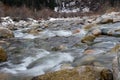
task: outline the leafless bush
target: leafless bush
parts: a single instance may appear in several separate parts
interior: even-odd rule
[[[59,13],[55,12],[54,11],[47,8],[43,8],[43,9],[36,12],[34,12],[34,17],[37,18],[42,18],[46,19],[50,17],[58,17]]]
[[[0,17],[4,16],[4,6],[0,1]]]
[[[24,6],[20,7],[16,7],[18,8],[14,7],[9,7],[8,9],[4,11],[5,15],[5,16],[18,17],[24,18],[31,17],[32,17],[32,11],[28,8],[27,8]]]

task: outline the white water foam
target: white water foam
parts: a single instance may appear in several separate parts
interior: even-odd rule
[[[11,63],[8,63],[8,65],[12,68],[4,68],[0,70],[7,73],[9,73],[16,74],[20,72],[18,71],[23,71],[27,70],[27,66],[31,63],[37,60],[38,59],[48,55],[49,54],[51,54],[49,52],[43,49],[38,49],[37,53],[34,53],[34,56],[30,55],[31,56],[24,58],[26,59],[23,59],[21,64],[15,65]]]
[[[68,53],[59,53],[51,54],[47,51],[43,50],[39,50],[39,52],[35,54],[37,55],[35,56],[30,56],[22,60],[24,62],[18,65],[14,65],[10,66],[13,68],[8,68],[6,67],[0,70],[7,73],[10,73],[15,75],[19,74],[20,75],[34,76],[38,75],[43,74],[47,71],[49,71],[51,68],[53,71],[58,70],[60,69],[59,65],[64,62],[73,62],[74,58],[75,57],[73,57]],[[54,66],[59,66],[57,67]]]
[[[41,38],[41,39],[50,38],[56,36],[62,36],[67,37],[72,35],[72,32],[70,31],[65,30],[61,30],[55,31],[46,30],[41,32],[37,35],[34,35],[26,33],[22,33],[21,31],[14,31],[14,33],[15,37],[20,38],[26,39],[30,39]]]
[[[70,31],[64,30],[61,30],[57,31],[53,31],[53,33],[57,36],[63,36],[67,37],[72,35],[72,32]]]
[[[56,68],[53,70],[58,70],[61,68],[57,67],[54,66],[60,65],[60,63],[65,62],[72,62],[74,59],[70,54],[66,53],[55,53],[57,54],[53,54],[45,57],[41,59],[36,60],[36,61],[29,65],[33,66],[29,68],[31,69],[29,69],[20,73],[24,74],[29,75],[30,75],[34,76],[32,75],[36,76],[42,74],[46,73],[44,72],[51,70],[49,69],[53,69],[53,67],[54,67]]]

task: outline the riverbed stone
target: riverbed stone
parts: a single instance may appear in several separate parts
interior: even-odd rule
[[[4,28],[0,27],[0,38],[13,38],[14,36],[13,32],[7,28]]]
[[[80,33],[81,30],[79,29],[74,30],[72,33],[75,34]]]
[[[118,59],[119,61],[119,57],[117,56],[113,59],[112,66],[113,74],[114,80],[119,80],[120,78],[119,63]]]
[[[0,62],[8,61],[7,60],[7,54],[4,49],[0,46]]]
[[[82,27],[86,30],[88,30],[98,25],[95,23],[89,23],[91,24],[87,24]]]
[[[84,54],[91,54],[95,53],[95,50],[89,49],[87,50],[86,51],[85,49]]]
[[[101,30],[99,29],[94,29],[92,32],[93,35],[98,36],[101,34]]]
[[[111,70],[109,69],[103,68],[105,67],[100,67],[86,66],[80,66],[82,67],[71,69],[67,69],[54,72],[43,74],[45,75],[41,75],[33,78],[32,80],[113,80],[113,75]]]
[[[32,30],[28,30],[28,32],[29,34],[38,35],[40,31],[41,33],[42,29],[30,29]]]
[[[89,35],[87,35],[81,39],[81,42],[84,43],[88,43],[88,44],[92,42],[93,42],[96,37],[95,35],[91,34]]]
[[[113,19],[111,18],[104,18],[100,21],[100,25],[101,24],[113,23]]]
[[[0,46],[4,47],[2,48],[7,48],[10,44],[10,43],[4,40],[0,40]]]
[[[5,27],[8,28],[10,30],[17,30],[18,28],[18,27],[12,24],[10,24],[7,26]]]

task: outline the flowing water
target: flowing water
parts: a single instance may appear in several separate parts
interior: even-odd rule
[[[116,53],[111,52],[111,49],[115,47],[118,43],[119,45],[120,38],[111,36],[102,35],[96,38],[92,44],[89,44],[81,43],[81,39],[86,35],[87,31],[82,28],[82,25],[74,23],[77,21],[70,20],[72,21],[58,20],[51,20],[50,24],[49,22],[50,27],[47,28],[42,30],[39,34],[35,35],[27,33],[22,32],[29,29],[32,27],[24,28],[24,27],[14,31],[15,36],[16,38],[10,40],[11,44],[7,50],[7,51],[9,54],[9,58],[7,62],[4,62],[0,64],[0,74],[3,74],[3,80],[28,80],[33,76],[44,74],[47,72],[51,72],[56,71],[62,69],[63,65],[69,65],[69,68],[75,67],[83,65],[90,65],[107,67],[111,69],[112,65],[112,61],[113,59],[116,55]],[[97,26],[97,27],[101,29],[105,28],[110,30],[111,29],[115,29],[119,30],[120,28],[120,22],[116,23],[105,24]],[[78,29],[81,30],[75,33],[73,32]],[[8,77],[4,77],[4,75],[6,76]]]

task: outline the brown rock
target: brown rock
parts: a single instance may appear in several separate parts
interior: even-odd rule
[[[93,42],[96,37],[97,36],[95,36],[91,34],[90,35],[86,35],[86,36],[82,38],[81,42],[86,43],[88,43]]]
[[[92,32],[93,35],[98,36],[101,34],[101,30],[99,29],[94,29]]]
[[[48,73],[44,75],[38,76],[33,78],[32,80],[113,80],[112,75],[113,77],[111,70],[101,67],[86,66],[80,66],[82,67],[71,69],[67,69],[54,72]]]
[[[10,74],[0,73],[0,80],[9,80],[9,79],[11,75]]]
[[[7,60],[7,55],[4,49],[0,46],[0,62],[3,62]]]
[[[66,64],[62,64],[60,68],[62,69],[60,70],[68,69],[72,69],[73,68],[71,64],[67,63]]]
[[[68,47],[66,45],[62,44],[61,45],[51,48],[52,51],[56,51],[68,49]]]
[[[13,32],[7,28],[4,28],[0,27],[0,38],[13,38],[14,36]]]
[[[110,51],[110,53],[115,53],[115,54],[119,52],[120,46],[120,44],[116,44]]]
[[[10,24],[12,25],[8,25],[7,28],[11,30],[17,30],[19,28],[17,26]]]
[[[87,50],[83,53],[86,54],[91,54],[95,52],[95,51],[91,49],[92,50],[88,49],[90,50]]]
[[[113,80],[113,74],[111,70],[107,69],[103,69],[100,73],[100,80]]]
[[[88,30],[98,25],[95,23],[89,23],[91,24],[87,24],[82,27],[87,30]]]
[[[113,60],[112,65],[113,74],[114,80],[119,80],[120,79],[119,76],[119,60],[118,62],[119,58],[117,55]]]
[[[38,33],[42,31],[42,29],[40,28],[33,28],[26,31],[26,32],[30,34],[36,35],[40,34]]]
[[[109,18],[105,18],[101,20],[100,23],[101,24],[113,23],[113,19]]]
[[[77,29],[73,31],[73,34],[80,33],[80,29]]]

